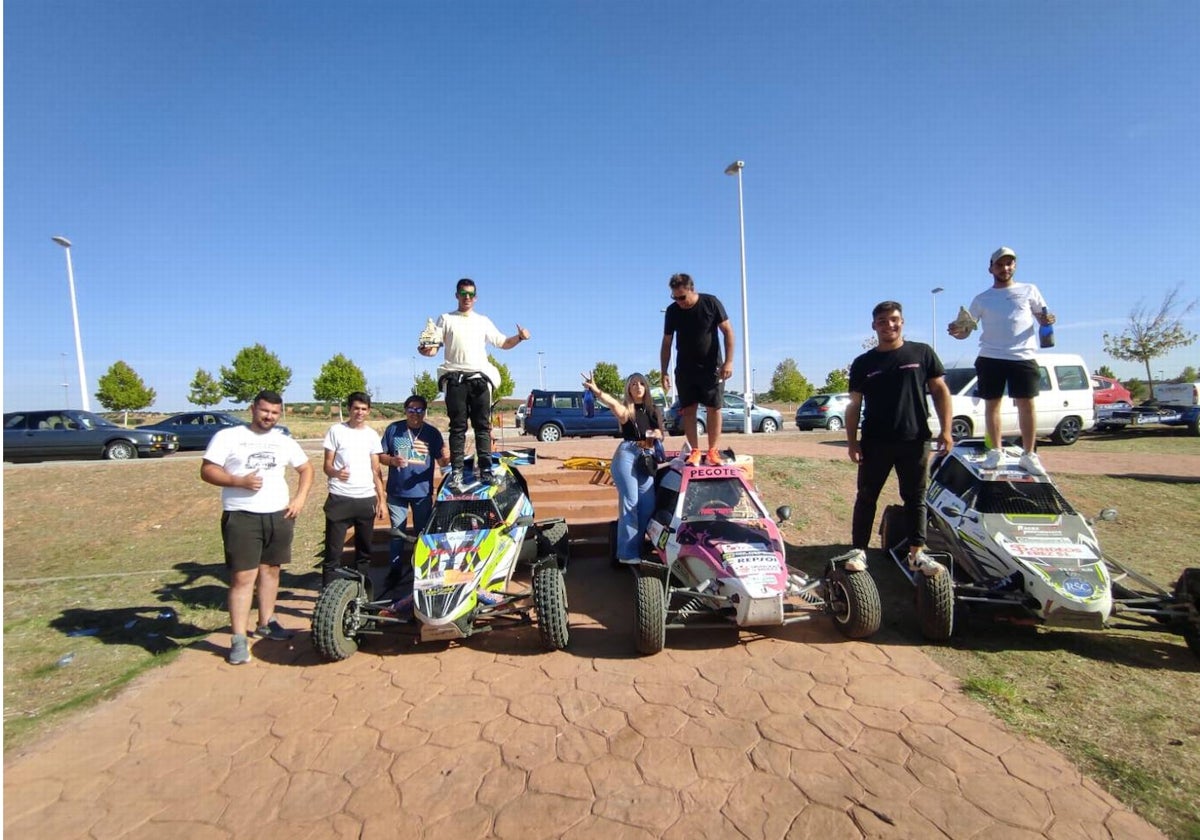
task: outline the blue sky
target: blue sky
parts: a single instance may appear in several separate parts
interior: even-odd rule
[[[743,159],[751,361],[759,391],[789,356],[816,383],[861,352],[874,303],[891,297],[905,303],[909,339],[930,340],[932,288],[939,286],[937,347],[946,364],[971,363],[977,342],[955,342],[942,332],[956,310],[989,284],[987,254],[1005,244],[1019,253],[1017,279],[1038,283],[1058,317],[1058,347],[1130,377],[1140,370],[1103,355],[1101,334],[1122,329],[1138,301],[1154,306],[1178,283],[1195,298],[1200,211],[1200,4],[1183,2],[778,2],[203,2],[44,0],[4,4],[4,407],[50,407],[79,402],[64,255],[51,236],[71,239],[89,390],[114,360],[125,360],[158,392],[157,409],[185,409],[188,383],[198,367],[215,373],[244,346],[262,342],[294,370],[289,400],[308,400],[321,363],[341,352],[362,366],[378,399],[402,400],[416,371],[436,366],[414,352],[425,319],[453,307],[454,281],[470,275],[480,286],[478,308],[510,335],[521,322],[534,339],[501,355],[522,395],[539,383],[539,359],[547,386],[573,387],[596,360],[614,362],[623,373],[656,368],[669,275],[684,270],[725,302],[739,338],[734,389],[741,389],[741,309],[737,182],[722,170]],[[1169,375],[1200,362],[1200,344],[1155,363]],[[1200,332],[1200,311],[1186,325]]]

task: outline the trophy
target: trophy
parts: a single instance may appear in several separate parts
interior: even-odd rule
[[[964,307],[960,306],[958,315],[952,325],[964,331],[964,334],[968,334],[974,330],[979,324]]]
[[[424,328],[419,335],[418,344],[419,348],[434,347],[440,347],[444,342],[443,330],[437,327],[432,318],[429,318]]]

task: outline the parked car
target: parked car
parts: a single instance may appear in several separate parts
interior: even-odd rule
[[[1091,380],[1093,384],[1093,401],[1096,406],[1106,405],[1128,407],[1132,406],[1132,396],[1130,391],[1117,380],[1099,375],[1091,375]]]
[[[224,412],[200,411],[173,415],[156,423],[140,425],[139,429],[153,430],[172,433],[178,436],[180,450],[201,450],[206,449],[213,436],[222,429],[237,426],[250,425],[247,421]],[[285,434],[290,434],[288,428],[279,424],[275,426]]]
[[[1034,401],[1037,418],[1036,435],[1049,438],[1054,444],[1071,445],[1078,439],[1081,432],[1094,426],[1096,414],[1092,396],[1092,383],[1082,357],[1074,354],[1055,354],[1039,353],[1036,357],[1040,379],[1040,394]],[[952,436],[956,440],[968,437],[983,437],[985,430],[985,402],[977,394],[975,368],[952,368],[945,371],[945,381],[951,393],[952,409]],[[1011,438],[1019,436],[1019,426],[1015,401],[1006,397],[1001,400],[1001,435]],[[928,397],[931,429],[936,431],[938,423],[931,398]]]
[[[178,437],[168,432],[138,428],[126,429],[88,411],[76,410],[53,410],[4,413],[4,459],[9,461],[54,458],[106,458],[112,460],[130,460],[138,457],[161,456],[177,450],[179,445]]]
[[[824,429],[831,431],[839,431],[845,427],[845,412],[850,400],[849,393],[814,395],[798,407],[795,418],[797,428],[801,430]]]
[[[580,390],[533,390],[527,398],[523,432],[543,442],[553,442],[566,437],[607,436],[620,436],[619,425],[612,412],[598,401],[594,401],[590,418],[584,404],[584,392]]]
[[[724,394],[721,412],[722,432],[740,432],[744,430],[745,402],[742,396],[735,394]],[[751,404],[751,431],[770,434],[775,432],[782,427],[782,416],[779,411]],[[677,399],[666,412],[665,425],[669,435],[683,435],[682,413]],[[706,410],[701,406],[697,411],[697,426],[699,435],[706,431]]]

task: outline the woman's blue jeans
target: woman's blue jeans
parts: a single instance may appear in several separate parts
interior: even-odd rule
[[[640,557],[643,537],[654,510],[654,477],[638,475],[635,462],[640,451],[635,441],[622,441],[614,454],[611,466],[611,473],[619,494],[616,542],[616,555],[618,559],[635,559]]]

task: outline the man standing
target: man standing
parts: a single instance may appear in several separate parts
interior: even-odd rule
[[[323,470],[329,481],[328,494],[324,507],[325,517],[325,549],[323,567],[323,586],[327,586],[335,577],[335,572],[341,565],[347,529],[353,525],[356,563],[360,568],[370,563],[376,510],[383,511],[385,497],[380,464],[381,445],[379,435],[367,425],[371,402],[369,394],[357,390],[347,397],[349,420],[330,427],[323,441],[324,455]]]
[[[670,277],[669,286],[673,302],[666,310],[660,356],[663,390],[669,393],[672,383],[667,371],[670,363],[673,336],[677,336],[676,349],[675,386],[683,416],[684,431],[691,449],[686,462],[692,465],[699,464],[701,459],[696,422],[697,406],[703,404],[707,410],[708,463],[720,465],[719,442],[722,427],[721,414],[724,381],[732,377],[734,333],[721,301],[713,295],[696,293],[691,275],[680,273]],[[724,339],[724,360],[717,339],[718,331]]]
[[[1040,392],[1040,378],[1036,360],[1038,327],[1056,322],[1038,288],[1034,285],[1014,282],[1016,255],[1012,249],[1003,246],[992,254],[988,270],[994,279],[992,287],[976,296],[969,307],[970,316],[982,325],[979,355],[975,362],[979,394],[985,401],[985,424],[989,449],[982,465],[988,469],[998,469],[1004,457],[1001,434],[1001,401],[1006,391],[1016,404],[1023,451],[1018,465],[1032,475],[1046,475],[1036,451],[1036,411],[1033,402]],[[948,333],[956,339],[965,339],[973,329],[956,321],[949,326]]]
[[[297,442],[275,427],[282,410],[282,398],[275,392],[263,390],[255,398],[251,407],[252,424],[220,430],[210,441],[201,466],[201,480],[222,488],[222,513],[221,526],[226,564],[231,573],[228,604],[233,638],[228,661],[236,666],[250,661],[247,634],[249,614],[256,586],[258,593],[258,637],[284,641],[294,635],[280,626],[274,615],[281,565],[290,562],[294,522],[305,503],[313,480],[313,467]],[[290,499],[285,470],[289,464],[299,473],[296,495]]]
[[[451,462],[440,430],[425,422],[428,402],[422,395],[413,394],[404,402],[405,419],[391,423],[384,432],[382,462],[388,469],[386,497],[392,528],[396,530],[403,529],[408,518],[408,511],[412,510],[412,532],[417,533],[425,526],[431,513],[435,479],[435,464],[443,466]],[[393,536],[389,557],[394,564],[400,553],[401,539]]]
[[[926,389],[931,394],[940,425],[938,447],[948,451],[953,445],[951,434],[951,396],[943,378],[945,369],[929,345],[904,340],[902,306],[896,301],[885,301],[874,307],[872,325],[878,339],[877,346],[854,359],[849,372],[850,402],[845,412],[849,458],[858,465],[857,491],[852,520],[852,551],[837,558],[851,570],[865,570],[866,556],[879,495],[894,467],[907,523],[910,569],[932,576],[942,568],[926,554],[926,496],[930,433]],[[860,442],[858,432],[865,399],[866,410]]]
[[[473,280],[464,277],[456,285],[457,310],[440,316],[436,325],[442,336],[445,347],[444,363],[438,369],[438,384],[444,392],[449,421],[449,444],[452,473],[449,485],[454,492],[461,492],[466,486],[463,469],[468,418],[475,435],[477,477],[487,484],[496,484],[491,462],[491,430],[490,415],[493,389],[500,385],[500,373],[487,357],[487,344],[507,350],[530,338],[529,331],[518,325],[516,335],[507,337],[497,329],[490,319],[475,311],[476,285]],[[437,346],[419,345],[418,352],[427,357],[436,356]]]

